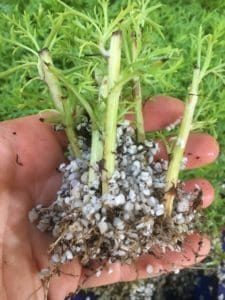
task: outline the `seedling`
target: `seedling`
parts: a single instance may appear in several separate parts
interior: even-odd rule
[[[63,173],[62,185],[57,194],[57,199],[47,208],[39,205],[29,213],[30,221],[35,223],[39,230],[51,232],[55,240],[49,247],[50,262],[57,268],[64,263],[78,257],[84,266],[90,266],[93,260],[119,261],[123,263],[131,263],[139,256],[145,253],[151,253],[153,246],[157,245],[164,249],[169,248],[175,251],[180,251],[182,242],[186,234],[193,230],[200,217],[201,191],[198,187],[194,193],[186,193],[179,179],[179,174],[183,158],[183,154],[192,125],[193,117],[199,94],[199,86],[203,78],[211,72],[209,68],[212,55],[212,49],[215,42],[211,36],[203,36],[201,27],[197,38],[198,47],[191,86],[188,92],[184,114],[174,146],[171,146],[170,161],[160,160],[156,162],[155,157],[159,150],[158,143],[146,138],[142,109],[142,87],[149,79],[149,71],[161,73],[166,67],[168,72],[174,68],[164,58],[173,56],[173,50],[166,48],[157,51],[151,48],[150,41],[147,37],[154,28],[162,36],[160,26],[151,20],[150,15],[154,10],[159,9],[160,5],[150,6],[148,1],[137,1],[123,9],[114,17],[109,16],[107,1],[100,1],[93,17],[71,8],[59,1],[66,8],[53,22],[52,29],[41,49],[27,27],[23,30],[34,45],[35,49],[14,40],[14,44],[28,50],[37,57],[38,76],[47,85],[54,105],[51,115],[41,120],[55,124],[57,129],[64,129],[69,141],[68,164],[59,165],[59,171]],[[67,26],[74,26],[74,38],[79,47],[79,54],[76,49],[79,68],[60,71],[54,64],[54,48],[60,40],[60,30],[64,30],[65,37]],[[0,77],[15,72],[18,68],[33,66],[34,62],[27,62],[22,65],[2,73]],[[128,112],[134,114],[134,122],[126,121]],[[145,270],[151,274],[152,266],[148,265]],[[101,275],[100,269],[96,269],[96,277]],[[50,273],[45,270],[42,274],[46,272],[48,279]],[[156,63],[162,66],[154,69]]]

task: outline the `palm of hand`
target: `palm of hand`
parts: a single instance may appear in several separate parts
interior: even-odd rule
[[[0,204],[0,244],[1,260],[0,289],[3,293],[1,299],[43,299],[45,291],[41,288],[42,284],[37,274],[43,268],[48,266],[47,249],[52,237],[38,231],[34,225],[30,224],[27,216],[30,209],[39,203],[47,205],[55,199],[56,192],[60,185],[61,177],[57,170],[58,165],[65,159],[63,153],[66,143],[64,135],[54,133],[51,127],[40,122],[38,116],[34,116],[2,123],[0,130],[1,145],[0,150],[0,189],[1,193]],[[147,277],[146,266],[150,264],[153,268],[153,275],[190,265],[202,259],[209,251],[209,240],[201,238],[198,234],[189,235],[184,243],[182,253],[176,253],[168,251],[163,256],[158,249],[159,257],[148,255],[140,257],[135,264],[122,266],[118,262],[110,266],[113,271],[110,275],[106,268],[103,272],[101,277],[91,276],[84,281],[86,270],[83,270],[78,261],[63,266],[61,277],[56,276],[50,281],[49,299],[62,300],[66,294],[76,289],[81,282],[86,287],[108,284],[119,281],[126,281]],[[205,142],[208,146],[203,155],[202,164],[213,161],[218,153],[218,146],[211,137],[207,136]],[[160,118],[165,123],[181,114],[183,107],[181,103],[177,104],[170,102],[170,108],[164,108],[165,116]],[[213,191],[209,183],[203,180],[197,181],[203,188],[205,207],[212,201]],[[153,108],[162,110],[162,101],[169,101],[159,97]],[[191,189],[196,181],[190,181],[189,188]],[[164,126],[160,120],[158,127]],[[146,124],[151,130],[152,125]],[[67,275],[74,274],[74,276]]]

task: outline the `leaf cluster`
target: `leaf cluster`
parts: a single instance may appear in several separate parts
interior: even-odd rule
[[[97,123],[104,118],[102,114],[104,105],[99,105],[99,101],[105,100],[97,95],[99,86],[107,72],[107,50],[109,46],[109,40],[113,32],[118,30],[122,31],[125,45],[122,55],[122,65],[123,69],[119,83],[124,85],[137,75],[141,77],[144,90],[146,86],[161,80],[170,72],[174,72],[176,64],[167,63],[167,57],[171,57],[175,51],[170,47],[157,49],[150,39],[157,32],[162,36],[161,27],[150,18],[151,14],[161,6],[158,4],[150,6],[150,1],[128,2],[124,9],[122,3],[118,12],[113,5],[111,10],[108,1],[98,1],[95,7],[89,12],[78,10],[58,0],[56,5],[61,7],[57,12],[44,9],[42,5],[37,7],[38,13],[32,14],[33,8],[28,14],[25,10],[20,19],[14,14],[10,16],[6,14],[2,15],[10,28],[10,33],[3,35],[2,40],[13,47],[14,61],[17,65],[7,69],[6,63],[3,67],[7,70],[0,74],[0,78],[5,79],[7,75],[16,71],[21,74],[22,82],[21,94],[28,90],[31,82],[36,95],[40,93],[35,88],[41,85],[33,82],[37,79],[35,68],[31,69],[35,65],[36,57],[41,49],[46,47],[51,50],[55,66],[61,73],[57,71],[55,75],[60,77],[60,81],[64,86],[67,98],[71,99],[71,105],[80,104],[78,94],[83,98],[83,102],[88,102]],[[138,50],[135,61],[131,59],[131,49],[132,35],[136,36]],[[126,105],[128,101],[123,101],[120,110],[120,117],[127,111]],[[124,92],[124,100],[130,92],[129,82]],[[43,97],[49,98],[46,93],[46,89],[42,89]],[[21,9],[21,5],[17,4],[17,15]],[[48,100],[46,106],[50,105]],[[163,60],[166,56],[165,64]]]

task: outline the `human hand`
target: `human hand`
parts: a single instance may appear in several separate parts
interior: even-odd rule
[[[38,272],[49,265],[47,253],[48,246],[52,239],[48,234],[39,232],[34,225],[29,223],[28,212],[38,204],[49,205],[55,198],[61,182],[61,175],[57,170],[58,165],[65,160],[63,153],[67,143],[64,135],[53,131],[51,126],[40,122],[38,115],[19,119],[2,122],[0,126],[0,137],[1,141],[0,150],[0,240],[1,263],[0,278],[0,288],[2,295],[2,300],[32,299],[43,300],[44,292]],[[104,285],[122,281],[131,281],[138,278],[144,278],[148,276],[153,276],[190,266],[204,258],[210,250],[210,241],[196,233],[187,236],[180,253],[167,251],[164,255],[160,249],[155,249],[156,255],[143,255],[134,263],[130,265],[122,265],[118,263],[110,264],[110,268],[112,272],[108,272],[109,265],[104,266],[101,276],[97,277],[88,270],[82,268],[77,260],[62,266],[60,276],[55,276],[51,279],[49,289],[49,299],[62,300],[70,291],[75,291],[78,286],[89,287]],[[158,96],[151,102],[147,102],[144,108],[145,127],[147,131],[161,129],[172,123],[182,115],[184,107],[181,101],[166,96]],[[207,134],[192,134],[189,139],[187,147],[185,152],[189,159],[186,168],[200,167],[215,160],[218,154],[218,146],[215,140]],[[203,191],[203,207],[207,207],[213,199],[214,191],[209,182],[203,179],[192,179],[186,182],[186,189],[192,191],[197,183]],[[166,152],[162,144],[160,144],[160,158],[166,158]],[[151,265],[152,273],[148,274],[145,269]]]

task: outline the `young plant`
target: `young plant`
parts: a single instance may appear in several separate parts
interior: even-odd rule
[[[170,218],[172,214],[173,208],[173,203],[175,196],[173,189],[173,187],[177,187],[178,182],[179,178],[179,174],[182,162],[184,152],[190,132],[191,132],[193,119],[195,110],[197,103],[199,95],[199,87],[201,82],[205,76],[209,74],[209,69],[213,54],[212,52],[213,48],[214,40],[210,34],[207,38],[207,46],[205,58],[202,64],[202,45],[206,37],[202,37],[202,28],[200,27],[198,38],[197,61],[196,65],[194,67],[193,77],[192,82],[185,105],[184,113],[177,138],[171,154],[171,161],[170,161],[166,177],[165,200],[166,216]]]

